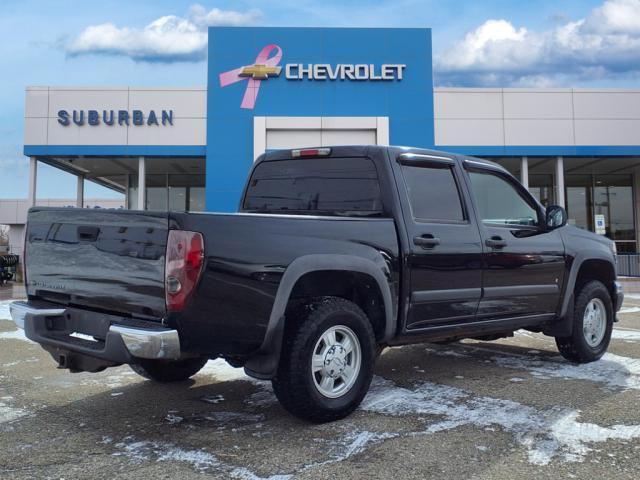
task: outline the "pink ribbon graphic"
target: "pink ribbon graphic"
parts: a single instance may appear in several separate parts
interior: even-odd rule
[[[231,84],[241,81],[248,80],[241,106],[244,109],[253,109],[258,95],[262,79],[248,77],[240,75],[244,68],[252,66],[248,65],[219,74],[220,87],[225,87]],[[282,57],[282,49],[277,45],[271,44],[264,47],[257,56],[254,65],[263,65],[269,67],[274,67],[278,65]],[[274,51],[276,51],[275,55],[268,57]]]

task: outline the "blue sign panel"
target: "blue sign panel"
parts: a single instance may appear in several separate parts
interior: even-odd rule
[[[249,170],[253,161],[253,116],[333,117],[348,116],[388,117],[391,144],[434,147],[434,130],[431,29],[417,29],[271,28],[211,27],[209,31],[208,61],[206,209],[214,211],[235,211]]]

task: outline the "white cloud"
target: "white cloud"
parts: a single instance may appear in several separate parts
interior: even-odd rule
[[[137,61],[159,62],[198,61],[206,58],[207,36],[207,26],[244,26],[256,23],[261,17],[260,11],[254,9],[243,12],[213,8],[209,11],[197,4],[191,7],[186,17],[170,15],[160,17],[143,28],[127,27],[119,27],[111,23],[90,26],[86,28],[66,46],[67,54],[74,56],[88,54],[95,54],[125,56]]]
[[[522,27],[518,28],[505,19],[488,20],[436,57],[435,67],[440,85],[511,86],[542,86],[565,85],[605,77],[609,78],[628,77],[640,73],[640,0],[606,0],[602,5],[592,10],[585,18],[566,22],[552,29],[544,31],[532,31]]]

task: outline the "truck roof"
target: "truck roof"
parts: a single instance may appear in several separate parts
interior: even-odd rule
[[[267,152],[262,156],[258,158],[257,162],[283,160],[293,158],[292,151],[296,150],[300,150],[324,148],[331,148],[331,157],[342,157],[365,156],[376,150],[386,150],[390,152],[391,156],[396,156],[402,153],[411,153],[424,155],[445,156],[462,161],[466,160],[488,166],[503,171],[507,171],[504,167],[497,163],[485,159],[452,153],[447,151],[406,146],[360,145],[335,145],[319,147],[314,146],[291,149],[286,149],[272,150]]]

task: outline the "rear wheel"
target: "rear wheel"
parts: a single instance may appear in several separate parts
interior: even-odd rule
[[[335,297],[325,297],[302,307],[288,317],[281,359],[276,377],[272,381],[276,396],[287,411],[303,419],[315,422],[326,422],[344,418],[355,410],[367,392],[372,378],[377,349],[373,330],[368,318],[358,306],[347,300]]]
[[[600,281],[593,280],[583,285],[575,298],[573,317],[573,328],[572,335],[565,337],[556,337],[556,344],[562,356],[573,362],[580,363],[588,363],[599,359],[606,351],[610,342],[613,325],[613,308],[611,298],[607,289]]]
[[[138,374],[147,379],[162,383],[182,381],[186,380],[200,371],[207,362],[208,358],[189,358],[191,359],[177,360],[173,361],[140,359],[138,363],[130,365],[131,369]]]

